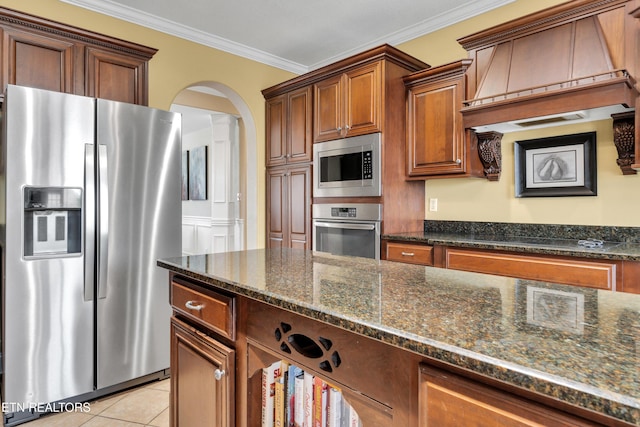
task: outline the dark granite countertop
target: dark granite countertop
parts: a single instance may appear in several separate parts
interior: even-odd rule
[[[636,243],[604,241],[601,246],[589,247],[579,244],[580,241],[589,239],[568,239],[480,234],[468,234],[425,232],[406,233],[386,234],[381,238],[398,241],[422,243],[432,245],[441,245],[482,249],[510,251],[536,254],[559,255],[577,257],[618,260],[640,261],[640,244]]]
[[[273,249],[200,255],[159,260],[158,265],[178,273],[209,283],[212,287],[223,289],[322,321],[425,356],[443,361],[536,392],[640,426],[640,295],[627,294],[391,262],[339,256],[287,249]]]
[[[416,242],[433,245],[447,245],[451,246],[530,253],[616,260],[640,261],[640,227],[599,226],[513,223],[425,220],[423,230],[410,233],[387,233],[382,238],[395,241]],[[601,246],[588,247],[579,243],[592,239],[603,241]]]

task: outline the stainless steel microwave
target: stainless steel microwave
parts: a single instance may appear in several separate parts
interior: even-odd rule
[[[313,197],[373,197],[382,195],[381,174],[381,133],[364,135],[313,144]]]

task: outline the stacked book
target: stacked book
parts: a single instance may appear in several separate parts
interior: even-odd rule
[[[344,400],[340,389],[318,377],[284,361],[278,361],[262,370],[262,427],[361,427],[362,424],[355,410]]]

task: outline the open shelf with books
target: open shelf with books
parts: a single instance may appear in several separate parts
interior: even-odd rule
[[[248,343],[249,362],[248,389],[249,398],[248,425],[270,427],[363,427],[390,424],[392,417],[391,409],[380,403],[301,364],[285,360],[256,343]]]

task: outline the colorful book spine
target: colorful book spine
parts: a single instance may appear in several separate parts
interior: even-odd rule
[[[311,373],[304,372],[303,381],[303,397],[304,405],[303,409],[304,413],[304,421],[303,427],[313,427],[313,385],[314,377]]]
[[[294,405],[295,403],[294,416],[294,427],[304,427],[304,373],[301,368],[297,368],[295,378],[295,398]]]

